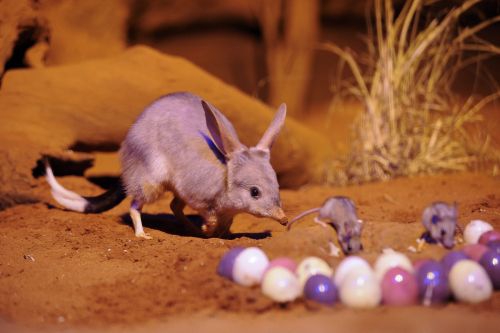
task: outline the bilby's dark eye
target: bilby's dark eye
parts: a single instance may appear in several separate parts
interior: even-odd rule
[[[444,237],[446,235],[446,231],[445,230],[441,230],[441,237]]]
[[[256,199],[260,198],[261,194],[260,190],[256,187],[251,187],[250,189],[250,193],[252,197],[252,198]]]

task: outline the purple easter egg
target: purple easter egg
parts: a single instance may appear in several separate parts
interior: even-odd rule
[[[221,259],[217,268],[217,272],[219,275],[231,280],[233,280],[233,270],[234,264],[236,257],[246,248],[242,247],[234,247],[225,253],[223,257]]]
[[[435,260],[430,260],[422,265],[417,271],[416,274],[419,292],[419,298],[425,306],[427,305],[446,302],[451,297],[451,291],[449,285],[447,273],[443,265]]]
[[[494,240],[487,243],[488,248],[490,248],[493,252],[500,253],[500,240]]]
[[[454,265],[459,261],[469,259],[469,257],[464,253],[460,251],[450,251],[449,253],[444,256],[441,260],[441,263],[445,269],[448,274],[449,272]]]
[[[303,292],[306,299],[312,300],[316,302],[328,305],[333,305],[338,299],[338,292],[337,288],[333,282],[331,278],[321,274],[317,274],[308,278],[304,286]]]
[[[424,264],[430,261],[434,261],[432,259],[426,258],[424,259],[418,259],[413,262],[414,272],[417,272],[423,264]]]
[[[480,265],[485,269],[493,285],[494,289],[500,289],[500,254],[491,250],[487,250],[484,254],[479,261]]]
[[[279,257],[270,261],[268,268],[267,266],[266,272],[272,268],[275,267],[282,267],[287,269],[293,273],[296,274],[297,264],[293,259],[286,257]]]
[[[500,240],[500,232],[495,230],[491,230],[481,234],[481,235],[478,241],[478,243],[486,245],[488,242],[496,240]]]
[[[390,305],[402,306],[416,304],[418,299],[418,287],[416,279],[414,275],[401,267],[393,267],[386,272],[383,277],[381,282],[382,298],[383,304]]]
[[[489,250],[489,248],[485,245],[478,243],[474,244],[470,244],[465,246],[462,250],[462,252],[468,256],[471,259],[478,262],[485,252]]]

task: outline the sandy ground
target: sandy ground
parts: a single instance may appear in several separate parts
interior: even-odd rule
[[[497,331],[500,324],[500,293],[496,292],[490,300],[478,305],[451,303],[443,307],[427,308],[420,306],[397,308],[382,306],[373,310],[351,310],[342,305],[329,308],[309,303],[301,299],[285,306],[275,304],[261,294],[259,288],[247,288],[236,285],[214,274],[217,264],[224,252],[235,246],[257,246],[266,251],[270,258],[286,255],[298,260],[310,255],[319,255],[335,267],[341,259],[327,256],[327,238],[332,236],[308,219],[288,232],[275,222],[246,215],[238,216],[232,230],[235,239],[199,239],[180,234],[173,224],[168,206],[169,196],[145,208],[144,225],[154,240],[135,239],[127,213],[128,201],[101,215],[86,215],[62,210],[54,206],[43,178],[39,180],[39,190],[46,195],[46,202],[16,206],[0,212],[0,332],[40,331],[88,332],[95,331],[182,331],[198,329],[209,332],[244,331],[332,331],[400,331],[404,329],[409,332]],[[322,187],[306,187],[296,191],[282,190],[282,198],[287,215],[293,216],[303,210],[319,205],[327,197],[333,195],[348,195],[357,203],[360,217],[366,222],[363,237],[364,249],[363,257],[372,262],[383,248],[389,247],[406,252],[423,230],[420,221],[421,210],[434,200],[457,201],[462,225],[475,218],[487,220],[500,230],[500,178],[482,174],[466,173],[453,175],[429,176],[342,188]],[[60,178],[61,184],[87,195],[98,194],[103,190],[80,177],[69,176]],[[413,259],[428,257],[439,258],[447,251],[438,246],[430,245],[420,254],[407,253]]]

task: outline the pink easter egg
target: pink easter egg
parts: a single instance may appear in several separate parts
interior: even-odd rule
[[[417,281],[414,275],[401,267],[392,267],[384,275],[381,282],[382,296],[382,302],[387,305],[401,306],[417,304],[418,299],[418,286]]]
[[[296,272],[297,267],[297,263],[292,259],[287,257],[279,257],[270,261],[270,262],[266,270],[266,272],[272,268],[277,267],[282,267],[290,271],[295,274]]]
[[[487,245],[489,241],[499,240],[500,238],[500,232],[495,230],[491,230],[481,234],[481,235],[478,241],[478,243],[485,245]]]
[[[478,262],[484,253],[489,249],[486,245],[478,243],[474,244],[470,244],[465,246],[462,250],[462,252],[466,254],[468,256],[473,260],[477,262]]]

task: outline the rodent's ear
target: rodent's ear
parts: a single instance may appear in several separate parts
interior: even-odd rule
[[[286,116],[286,104],[282,103],[279,108],[273,120],[259,142],[256,147],[260,149],[270,150],[271,147],[279,133],[284,124]]]
[[[245,147],[239,140],[235,132],[227,128],[223,119],[219,116],[218,111],[212,108],[209,104],[202,100],[202,105],[205,112],[206,124],[214,143],[219,151],[226,157],[235,151],[243,149]]]

